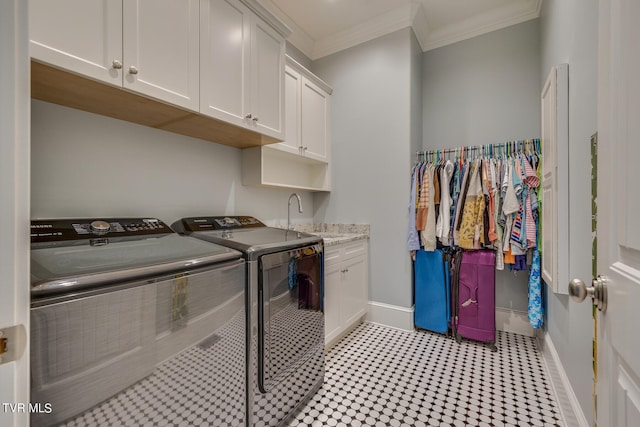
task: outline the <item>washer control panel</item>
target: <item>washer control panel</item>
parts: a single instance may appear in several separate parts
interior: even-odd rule
[[[187,231],[191,232],[207,230],[226,230],[250,228],[261,227],[266,227],[265,225],[254,217],[248,216],[217,216],[213,217],[199,217],[183,218],[180,225]]]
[[[37,220],[31,220],[31,243],[75,240],[86,239],[93,239],[97,237],[116,237],[139,236],[172,233],[171,229],[159,219],[153,218],[112,218],[110,219],[71,219]]]

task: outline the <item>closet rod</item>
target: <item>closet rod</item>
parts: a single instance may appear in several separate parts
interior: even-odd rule
[[[463,151],[467,152],[495,150],[503,153],[505,149],[510,148],[514,151],[520,151],[525,149],[529,146],[533,146],[535,149],[539,147],[540,140],[536,138],[537,139],[532,139],[516,141],[510,141],[502,143],[488,144],[484,146],[473,146],[450,148],[440,150],[416,151],[416,159],[425,156],[430,156],[436,154],[459,153]]]

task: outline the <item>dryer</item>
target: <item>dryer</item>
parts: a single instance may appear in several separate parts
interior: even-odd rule
[[[172,224],[174,230],[196,238],[228,247],[242,252],[247,264],[248,322],[248,368],[249,382],[247,398],[250,425],[271,426],[282,425],[296,415],[297,410],[307,402],[322,385],[324,377],[324,310],[323,303],[324,281],[323,263],[324,249],[321,237],[295,231],[269,227],[252,216],[226,216],[222,217],[195,217],[185,218]]]

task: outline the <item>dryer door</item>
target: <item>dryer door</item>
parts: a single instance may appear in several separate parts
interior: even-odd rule
[[[258,385],[261,393],[267,393],[278,383],[287,377],[312,356],[316,347],[324,342],[323,285],[323,254],[321,245],[314,245],[299,249],[265,255],[260,258],[258,321]]]

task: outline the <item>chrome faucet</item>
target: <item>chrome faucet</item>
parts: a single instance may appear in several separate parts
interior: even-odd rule
[[[302,204],[300,196],[296,193],[292,193],[289,198],[288,203],[288,212],[287,225],[287,229],[290,230],[291,229],[290,218],[290,209],[292,198],[295,196],[297,199],[298,205],[298,209],[299,213],[303,213]]]

